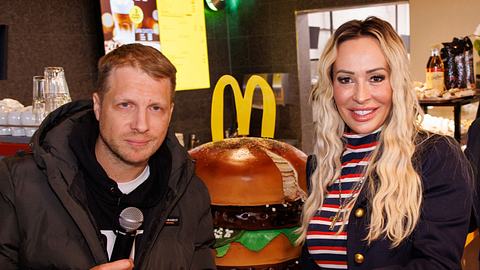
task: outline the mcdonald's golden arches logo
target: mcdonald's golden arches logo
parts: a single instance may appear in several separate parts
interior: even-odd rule
[[[233,90],[234,97],[237,115],[238,129],[238,134],[244,136],[249,135],[250,120],[251,114],[254,91],[257,85],[259,86],[263,97],[263,110],[261,136],[267,138],[273,138],[275,129],[276,106],[274,93],[267,81],[261,77],[253,74],[248,80],[246,86],[245,93],[243,96],[239,84],[233,76],[229,75],[223,75],[218,81],[214,89],[212,100],[211,121],[212,141],[224,140],[223,129],[224,107],[224,91],[226,86],[230,85]]]

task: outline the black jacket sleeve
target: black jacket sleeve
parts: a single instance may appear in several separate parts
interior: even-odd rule
[[[216,269],[214,261],[212,248],[214,243],[213,228],[213,224],[210,206],[210,201],[207,189],[201,180],[196,177],[192,180],[195,185],[191,188],[196,189],[198,196],[202,197],[198,202],[198,211],[202,213],[200,218],[195,236],[195,249],[190,269]]]
[[[470,231],[475,230],[480,224],[480,182],[479,178],[480,176],[479,172],[480,168],[480,118],[477,118],[471,125],[468,132],[467,145],[465,153],[472,166],[472,170],[474,174],[473,183],[474,187],[473,200],[473,204],[472,219],[470,223]]]
[[[19,230],[17,224],[17,219],[14,202],[14,188],[11,179],[10,173],[5,163],[0,161],[0,268],[5,270],[14,269],[18,269]]]

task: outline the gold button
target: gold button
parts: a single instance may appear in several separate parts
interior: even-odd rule
[[[357,218],[362,218],[365,214],[365,210],[362,208],[357,208],[354,213]]]
[[[365,260],[364,255],[360,254],[361,253],[356,253],[354,256],[354,261],[359,264],[362,264],[364,261]]]

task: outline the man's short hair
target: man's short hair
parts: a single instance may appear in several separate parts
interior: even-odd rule
[[[140,69],[154,79],[169,79],[171,84],[171,101],[174,101],[176,82],[176,69],[169,59],[164,56],[160,51],[152,47],[136,43],[132,44],[123,45],[107,54],[101,58],[98,63],[98,75],[96,91],[101,97],[109,90],[108,79],[112,71],[117,68],[128,66]]]

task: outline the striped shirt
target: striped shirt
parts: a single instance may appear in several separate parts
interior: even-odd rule
[[[355,184],[362,179],[362,174],[368,164],[370,155],[377,145],[381,127],[370,134],[361,134],[344,133],[343,137],[346,143],[344,151],[341,158],[342,167],[340,177],[334,181],[328,189],[322,207],[315,213],[308,226],[306,245],[311,256],[322,269],[348,269],[347,260],[347,234],[348,220],[345,221],[345,226],[341,232],[337,233],[343,223],[341,214],[333,226],[333,230],[330,230],[333,218],[339,210],[341,203],[350,197],[356,197],[360,191],[358,188],[354,193]],[[343,212],[348,209],[342,209]]]

